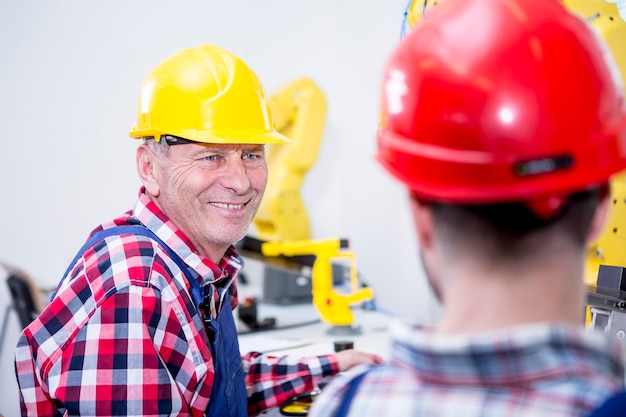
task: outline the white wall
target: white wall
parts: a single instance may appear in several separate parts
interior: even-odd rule
[[[378,113],[378,90],[385,57],[398,40],[406,0],[293,0],[243,1],[192,0],[179,2],[161,0],[105,1],[0,1],[0,193],[2,200],[0,223],[0,259],[28,270],[42,286],[54,286],[90,230],[99,223],[114,217],[131,207],[139,186],[134,167],[135,142],[126,135],[133,122],[137,93],[144,77],[152,67],[181,48],[207,43],[218,44],[242,57],[259,75],[268,92],[299,76],[310,76],[326,94],[329,105],[325,136],[317,164],[308,173],[302,191],[309,211],[314,237],[348,236],[357,255],[358,269],[378,294],[380,304],[400,314],[430,320],[436,307],[423,280],[403,190],[373,160]]]
[[[7,417],[19,416],[19,407],[17,382],[14,376],[14,349],[21,329],[19,319],[15,311],[11,308],[10,295],[9,289],[5,282],[9,275],[5,268],[0,265],[0,337],[0,378],[0,413]]]

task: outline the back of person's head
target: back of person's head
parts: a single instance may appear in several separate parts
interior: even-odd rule
[[[519,241],[521,237],[561,230],[582,245],[599,195],[606,189],[610,176],[626,168],[626,114],[620,73],[603,41],[581,18],[566,9],[559,0],[445,0],[429,10],[393,51],[385,69],[382,93],[382,113],[378,141],[378,159],[387,170],[404,184],[417,200],[432,204],[438,223],[457,224],[456,230],[473,231],[475,239],[487,235],[496,251],[505,242]]]
[[[523,264],[544,255],[551,257],[557,255],[565,247],[578,251],[588,243],[590,228],[599,199],[608,192],[608,187],[601,187],[568,195],[566,202],[562,203],[558,210],[549,217],[545,217],[534,212],[527,204],[514,202],[510,203],[462,205],[430,201],[426,203],[432,208],[433,219],[449,256],[456,256],[463,254],[497,265]],[[420,198],[415,195],[411,198]]]

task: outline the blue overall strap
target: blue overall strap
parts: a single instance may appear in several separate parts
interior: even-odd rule
[[[620,417],[626,415],[626,391],[621,391],[608,398],[601,406],[593,411],[588,417]]]
[[[224,302],[216,318],[205,325],[214,362],[214,374],[212,390],[205,416],[210,417],[248,417],[247,406],[247,398],[245,378],[238,340],[238,335],[230,302]]]
[[[343,398],[341,405],[335,417],[347,417],[349,409],[355,395],[358,387],[362,380],[367,374],[371,368],[370,368],[350,381],[348,384],[348,389],[346,393]]]
[[[177,254],[150,230],[144,226],[140,225],[126,225],[124,226],[117,226],[100,231],[91,236],[79,250],[73,260],[68,267],[51,298],[54,298],[59,288],[78,260],[84,253],[88,249],[93,246],[98,242],[110,236],[125,234],[125,233],[146,236],[157,242],[168,254],[181,270],[191,286],[191,294],[197,308],[203,300],[203,288],[199,285],[197,281],[189,272],[186,266],[178,254]]]

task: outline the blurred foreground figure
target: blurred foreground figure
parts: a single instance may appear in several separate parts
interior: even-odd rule
[[[431,285],[443,305],[441,319],[432,329],[396,322],[392,325],[392,358],[386,366],[359,367],[333,380],[314,403],[310,417],[343,416],[508,416],[585,416],[623,387],[624,371],[620,347],[600,333],[584,331],[584,279],[585,245],[602,231],[609,204],[609,178],[626,167],[626,111],[619,72],[601,39],[557,0],[448,0],[431,9],[394,50],[387,63],[382,86],[382,116],[378,139],[378,158],[383,167],[406,186],[415,223],[421,260]]]

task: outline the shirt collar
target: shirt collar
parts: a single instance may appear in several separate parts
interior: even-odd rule
[[[507,384],[523,384],[548,376],[561,377],[588,372],[602,372],[620,378],[624,372],[624,357],[618,344],[612,342],[601,332],[589,331],[573,326],[542,323],[527,324],[476,334],[463,334],[447,335],[437,334],[420,327],[396,321],[389,327],[393,343],[393,361],[402,367],[415,370],[424,381],[441,384],[489,385],[496,386]]]

